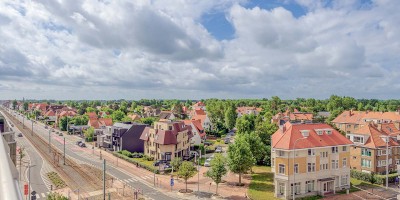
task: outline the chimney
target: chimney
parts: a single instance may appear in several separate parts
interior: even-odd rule
[[[400,131],[400,122],[398,121],[397,121],[393,122],[393,123],[398,131],[399,129]]]
[[[382,124],[380,123],[377,124],[377,128],[380,132],[382,129]]]
[[[350,110],[349,111],[349,116],[353,116],[351,115],[354,114],[353,109],[352,109]]]

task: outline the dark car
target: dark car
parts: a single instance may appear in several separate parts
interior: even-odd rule
[[[167,163],[168,164],[164,164],[163,168],[165,169],[172,168],[172,166],[171,165]]]
[[[209,146],[213,144],[210,142],[204,142],[205,147],[206,146]]]
[[[230,143],[230,139],[228,138],[224,140],[225,145],[226,144],[229,144]]]
[[[86,146],[84,142],[82,142],[78,145],[81,147],[86,147]]]
[[[159,161],[161,160],[158,160],[154,162],[153,165],[154,166],[159,166],[161,162]]]
[[[77,141],[76,144],[77,145],[79,146],[82,142],[83,141]]]
[[[18,137],[23,137],[22,133],[20,133],[19,132]]]
[[[48,129],[48,126],[43,127],[46,129]]]
[[[63,136],[63,133],[61,132],[60,131],[59,136]]]

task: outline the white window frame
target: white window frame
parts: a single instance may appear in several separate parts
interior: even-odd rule
[[[335,147],[331,147],[332,152],[333,153],[331,154],[338,153],[338,148],[336,145]]]
[[[343,158],[342,161],[342,167],[347,167],[347,158]]]
[[[295,162],[294,166],[293,170],[294,168],[294,173],[297,174],[299,173],[299,165],[300,164],[296,163]]]
[[[308,149],[308,156],[315,156],[315,149]]]
[[[278,167],[278,172],[279,174],[285,174],[285,165],[283,164],[279,164]],[[283,173],[281,171],[281,169],[283,169]]]

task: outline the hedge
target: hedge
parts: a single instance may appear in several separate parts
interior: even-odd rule
[[[113,152],[112,151],[113,155],[117,157],[125,160],[136,165],[136,164],[141,167],[152,172],[156,171],[154,172],[157,174],[159,174],[159,170],[156,168],[152,166],[147,165],[137,161],[132,158],[129,157],[118,152]],[[128,152],[130,153],[129,150]]]
[[[382,185],[386,183],[386,175],[377,175],[373,173],[369,173],[353,170],[351,170],[350,175],[353,178],[367,182],[378,184],[380,184]],[[389,183],[393,183],[395,182],[395,178],[399,175],[397,173],[393,173],[388,175],[388,179]]]

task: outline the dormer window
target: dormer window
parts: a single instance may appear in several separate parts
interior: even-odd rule
[[[332,130],[327,130],[325,131],[327,135],[331,135],[332,134]]]
[[[322,135],[323,134],[323,130],[316,129],[315,132],[316,130],[317,135]]]
[[[354,136],[353,138],[353,142],[356,143],[360,143],[364,144],[364,137],[358,136]]]
[[[300,130],[300,131],[303,136],[304,137],[308,137],[309,135],[309,130]]]

